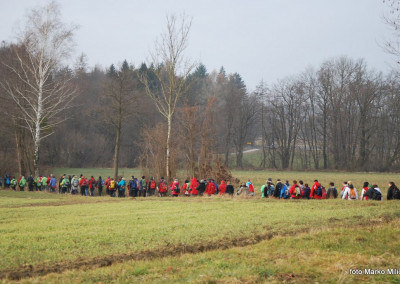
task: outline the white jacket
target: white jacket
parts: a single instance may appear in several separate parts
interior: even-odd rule
[[[355,199],[351,199],[350,194],[351,189],[348,187],[346,187],[344,191],[342,199],[354,200]],[[358,195],[357,190],[358,189],[354,188],[356,200],[358,200]]]

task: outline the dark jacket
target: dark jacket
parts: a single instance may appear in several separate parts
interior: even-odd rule
[[[279,182],[278,184],[277,182],[274,193],[274,197],[279,198],[280,196],[281,191],[282,187],[282,183]]]
[[[387,200],[400,199],[400,196],[395,196],[396,194],[395,195],[395,190],[396,188],[398,192],[398,190],[397,187],[394,185],[393,185],[389,187],[387,195]]]
[[[232,184],[228,184],[226,187],[225,193],[231,195],[235,194],[234,193],[234,188]]]
[[[379,194],[379,192],[372,187],[370,188],[364,193],[364,198],[365,196],[368,197],[368,200],[373,200],[374,198],[374,193],[376,190]]]
[[[335,200],[338,196],[338,193],[336,188],[334,187],[330,187],[327,192],[327,199],[331,198],[335,198]]]
[[[203,195],[206,189],[206,185],[205,182],[200,182],[196,189],[197,189],[200,195]]]

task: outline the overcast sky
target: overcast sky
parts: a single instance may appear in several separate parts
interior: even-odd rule
[[[392,59],[379,45],[390,33],[382,18],[385,7],[381,0],[196,0],[65,0],[60,2],[63,22],[76,24],[80,26],[76,34],[76,56],[83,52],[87,55],[89,66],[100,65],[105,68],[114,63],[118,63],[126,59],[137,66],[149,57],[149,49],[153,49],[153,44],[165,27],[166,13],[185,14],[193,17],[189,43],[186,55],[194,61],[201,62],[206,65],[208,71],[218,70],[222,65],[228,73],[239,72],[251,92],[262,79],[269,85],[284,77],[298,74],[310,66],[317,68],[325,60],[343,55],[356,59],[365,58],[369,66],[385,73],[389,70]],[[40,0],[0,0],[0,40],[10,41],[14,40],[15,28],[23,19],[30,8],[49,2]]]

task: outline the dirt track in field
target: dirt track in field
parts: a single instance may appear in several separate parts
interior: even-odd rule
[[[327,220],[330,224],[323,228],[305,228],[284,232],[269,232],[259,233],[246,237],[240,237],[215,241],[210,243],[186,245],[188,244],[177,244],[146,250],[108,255],[91,258],[86,257],[78,258],[72,261],[61,261],[57,263],[48,264],[46,263],[34,265],[27,265],[15,268],[0,270],[0,279],[19,280],[25,278],[43,276],[52,273],[61,273],[68,270],[72,270],[76,269],[81,270],[89,270],[102,267],[110,266],[115,263],[119,263],[132,260],[137,261],[150,260],[156,258],[161,258],[175,256],[183,254],[195,254],[208,251],[221,250],[225,250],[236,247],[243,247],[253,245],[277,237],[297,236],[301,234],[337,228],[350,228],[375,226],[384,223],[392,222],[394,219],[388,216],[384,216],[377,219],[371,220],[361,218],[357,224],[351,225],[343,225],[341,220],[334,218]],[[271,228],[264,228],[267,230]]]

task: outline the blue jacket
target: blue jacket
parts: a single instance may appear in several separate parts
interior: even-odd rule
[[[285,195],[285,192],[288,188],[286,184],[283,184],[281,189],[280,196],[282,198],[287,198],[291,195]]]
[[[136,178],[134,179],[129,181],[130,188],[133,189],[137,189],[137,179]]]
[[[49,183],[50,187],[55,188],[57,187],[57,181],[55,177],[51,178]]]
[[[118,188],[122,191],[123,190],[125,190],[126,182],[125,180],[121,180],[118,184]]]

